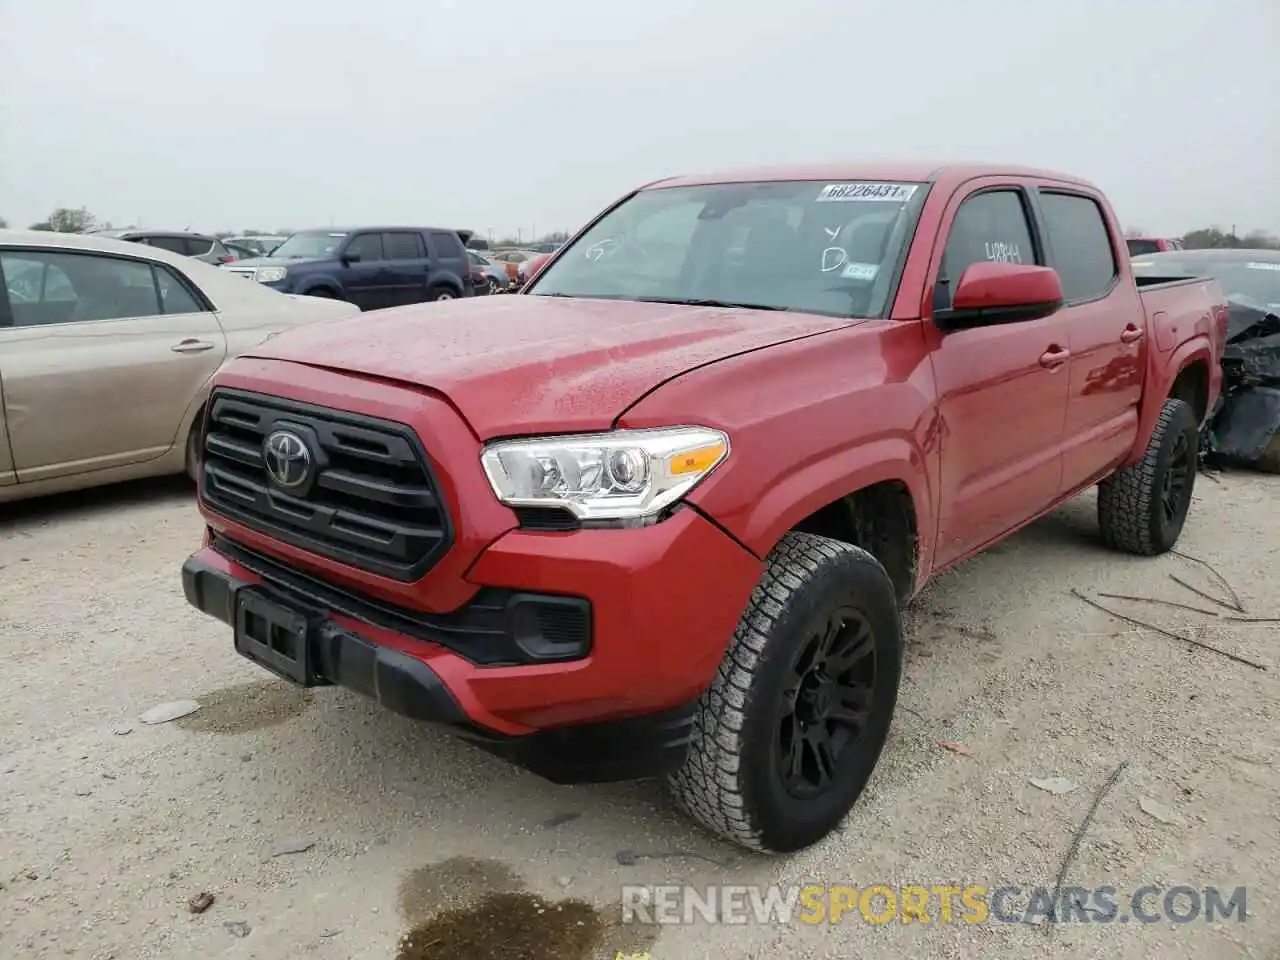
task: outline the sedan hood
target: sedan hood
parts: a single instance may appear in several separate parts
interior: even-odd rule
[[[288,258],[256,257],[233,260],[236,267],[246,266],[255,267],[295,265],[306,262],[321,262],[315,259],[299,258]]]
[[[843,327],[859,321],[811,314],[687,306],[627,301],[518,295],[461,299],[374,312],[292,329],[246,354],[409,383],[443,393],[459,408],[481,440],[523,434],[607,429],[632,403],[665,381],[697,367],[758,348]]]

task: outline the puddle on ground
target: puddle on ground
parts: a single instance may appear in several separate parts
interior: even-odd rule
[[[522,881],[509,867],[497,861],[455,858],[414,870],[401,883],[399,903],[401,913],[412,926],[399,943],[395,960],[584,960],[643,952],[656,939],[653,928],[621,925],[614,917],[607,918],[596,907],[580,899],[548,900],[522,890]]]
[[[267,680],[231,686],[196,696],[201,708],[197,712],[174,721],[174,725],[189,731],[224,734],[242,734],[277,725],[302,714],[312,704],[312,691],[283,681]]]

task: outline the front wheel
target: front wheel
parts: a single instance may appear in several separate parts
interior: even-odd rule
[[[1097,504],[1099,524],[1104,541],[1111,548],[1138,555],[1151,556],[1165,553],[1174,547],[1183,528],[1191,504],[1198,463],[1198,425],[1192,407],[1183,400],[1171,398],[1165,401],[1143,457],[1139,462],[1112,475],[1099,484]]]
[[[677,802],[694,820],[727,840],[767,853],[789,853],[817,843],[837,827],[861,794],[883,750],[895,706],[901,670],[902,635],[895,589],[886,571],[870,553],[851,545],[810,534],[790,533],[773,550],[713,682],[698,704],[689,755],[670,781]]]

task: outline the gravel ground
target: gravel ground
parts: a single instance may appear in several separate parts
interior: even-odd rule
[[[1098,545],[1089,495],[936,582],[912,607],[906,682],[888,749],[870,787],[838,836],[791,859],[756,858],[720,844],[685,823],[654,784],[558,788],[340,690],[301,691],[271,679],[233,654],[227,629],[189,610],[180,593],[179,564],[198,543],[200,523],[184,484],[161,482],[4,509],[0,528],[0,956],[112,958],[510,958],[577,960],[647,950],[652,959],[1062,957],[1099,958],[1280,958],[1280,708],[1276,625],[1240,623],[1182,608],[1114,599],[1099,602],[1267,666],[1264,672],[1089,608],[1069,591],[1155,597],[1231,614],[1171,579],[1222,594],[1208,569],[1178,555],[1146,560],[1109,555]],[[1108,779],[1123,762],[1130,764],[1102,800],[1066,872],[1066,884],[1132,891],[1145,884],[1247,887],[1247,920],[1152,924],[872,924],[620,926],[616,917],[624,883],[1053,884],[1079,826]],[[1218,568],[1253,616],[1279,616],[1280,486],[1274,478],[1234,474],[1198,484],[1198,501],[1179,549]],[[139,724],[144,709],[179,698],[197,698],[202,709],[170,724]],[[1076,788],[1059,796],[1030,785],[1040,777],[1068,777]],[[201,914],[187,906],[201,892],[215,899]]]

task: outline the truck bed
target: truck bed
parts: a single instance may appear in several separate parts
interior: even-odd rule
[[[1147,319],[1153,320],[1158,313],[1190,321],[1184,329],[1193,329],[1195,320],[1213,312],[1214,308],[1224,302],[1221,290],[1216,280],[1211,277],[1134,277]]]

